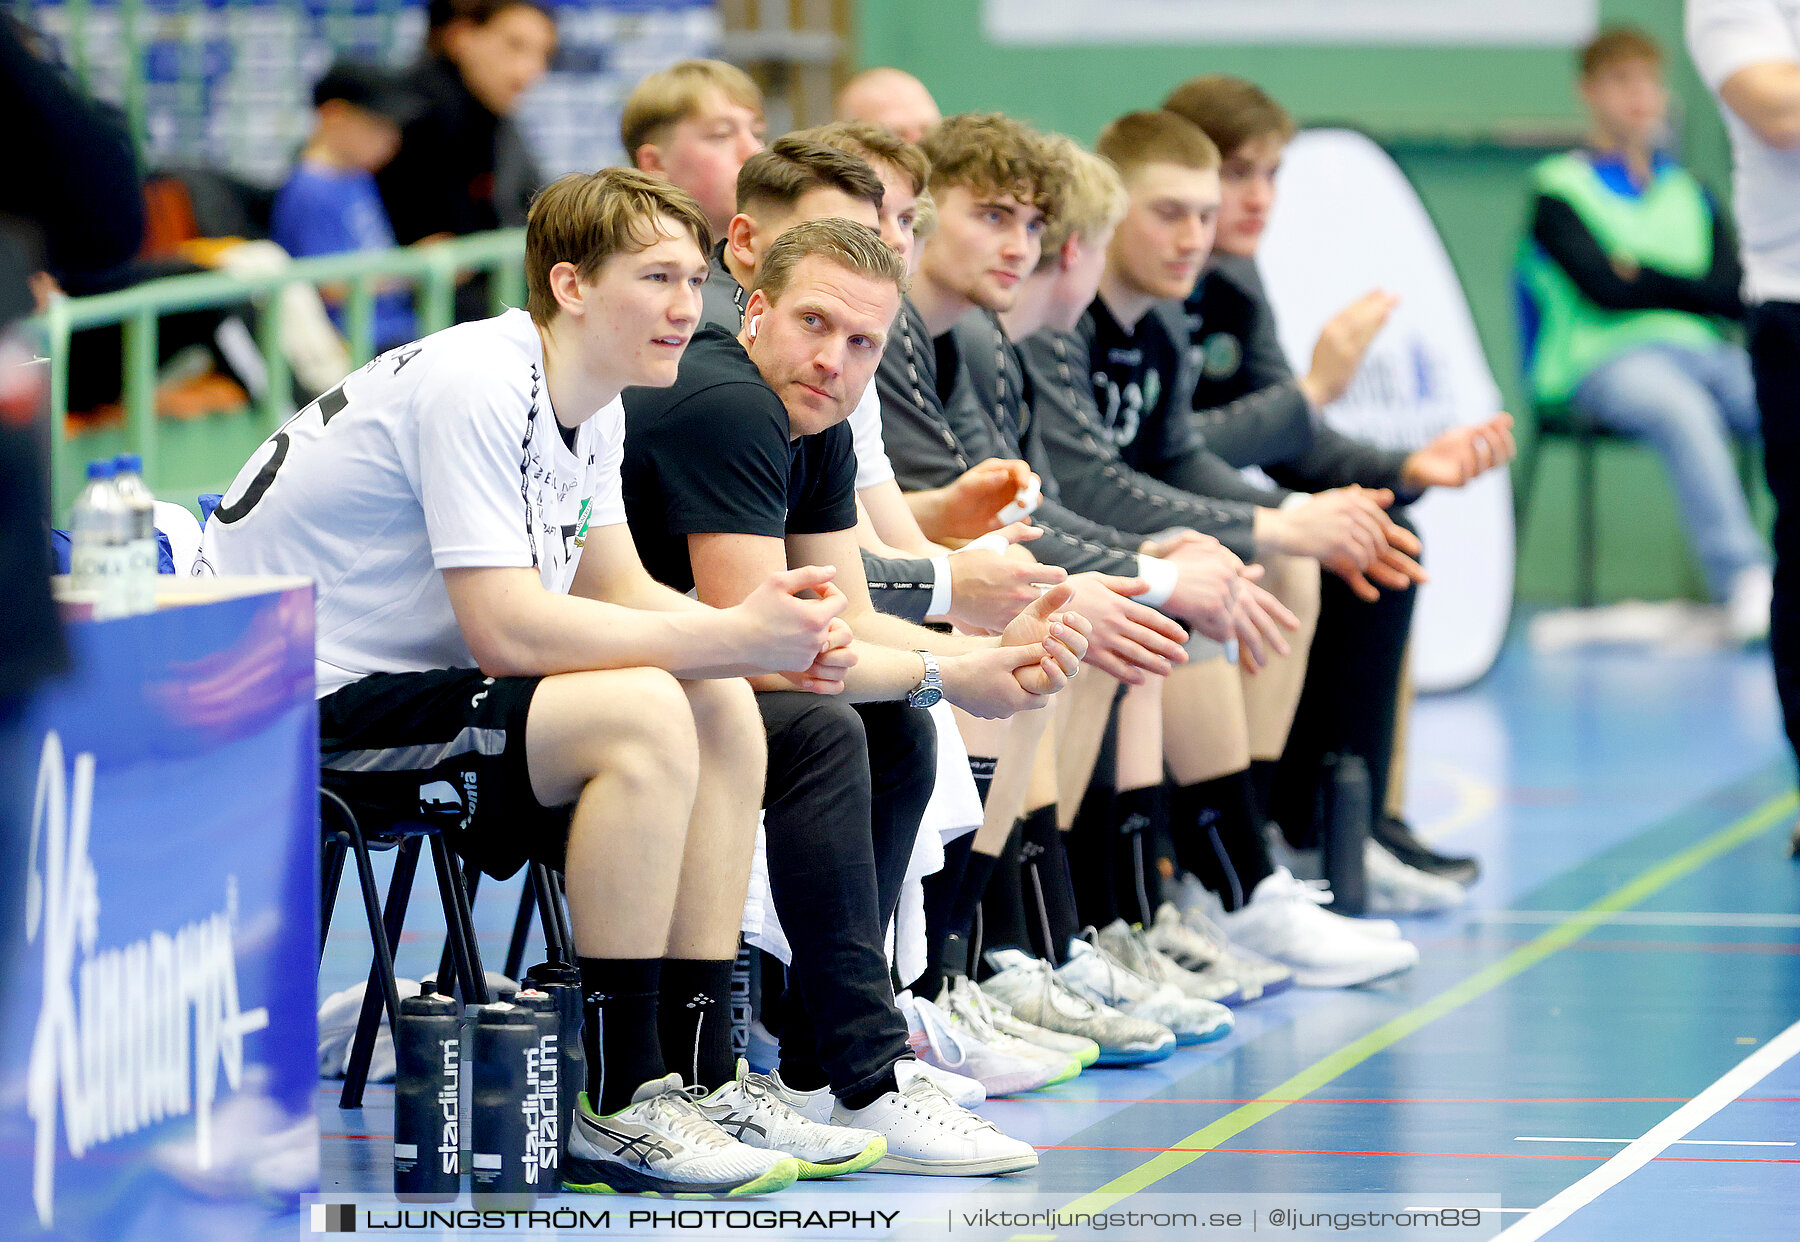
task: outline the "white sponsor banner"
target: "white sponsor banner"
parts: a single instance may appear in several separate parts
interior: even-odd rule
[[[1400,304],[1375,340],[1347,394],[1325,411],[1333,427],[1391,447],[1414,449],[1449,428],[1484,420],[1499,408],[1499,397],[1460,284],[1434,225],[1404,174],[1377,144],[1354,130],[1309,130],[1298,135],[1284,153],[1276,208],[1258,255],[1284,349],[1301,370],[1329,317],[1370,289],[1380,287],[1400,296]],[[1420,589],[1412,641],[1412,669],[1420,690],[1456,689],[1481,677],[1496,658],[1506,630],[1512,602],[1514,551],[1510,480],[1506,471],[1492,471],[1460,490],[1431,490],[1410,510],[1423,538],[1430,581]]]
[[[1023,45],[1106,43],[1323,43],[1558,46],[1573,47],[1593,35],[1597,25],[1599,0],[1318,0],[983,0],[983,24],[986,35],[997,43]]]

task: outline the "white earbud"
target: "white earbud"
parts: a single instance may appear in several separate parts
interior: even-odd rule
[[[747,333],[749,341],[754,341],[755,336],[761,319],[761,313],[751,317],[747,324]]]

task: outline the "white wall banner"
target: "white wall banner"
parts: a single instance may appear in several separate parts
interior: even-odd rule
[[[1434,225],[1404,174],[1375,142],[1352,130],[1308,130],[1297,136],[1283,155],[1277,204],[1258,256],[1284,348],[1298,369],[1304,370],[1321,329],[1331,316],[1373,287],[1385,288],[1401,299],[1344,397],[1325,410],[1328,421],[1340,430],[1395,448],[1421,447],[1446,429],[1483,420],[1499,409],[1499,396],[1459,282]],[[1433,489],[1410,509],[1423,539],[1430,581],[1421,588],[1414,621],[1412,668],[1420,690],[1458,689],[1484,675],[1500,651],[1511,609],[1515,555],[1510,480],[1506,471],[1493,471],[1460,490]]]
[[[1592,36],[1597,26],[1599,0],[1367,0],[1132,0],[983,0],[983,26],[988,37],[998,43],[1020,45],[1153,42],[1158,43],[1323,43],[1556,46],[1573,47]]]

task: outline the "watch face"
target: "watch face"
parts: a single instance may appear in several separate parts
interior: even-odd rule
[[[929,708],[936,705],[942,699],[942,692],[939,688],[932,686],[924,686],[915,690],[908,696],[912,705],[919,708]]]

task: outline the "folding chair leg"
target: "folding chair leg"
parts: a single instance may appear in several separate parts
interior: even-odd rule
[[[522,887],[516,915],[502,972],[510,978],[519,979],[535,907],[533,897],[535,885],[531,882],[535,877],[535,871]]]
[[[340,889],[343,866],[349,839],[347,833],[340,831],[325,842],[321,873],[321,889],[319,951],[321,962],[329,934],[335,903]]]
[[[560,900],[551,871],[540,863],[531,867],[530,881],[536,900],[545,936],[547,956],[559,961],[573,963],[571,939],[566,935]]]
[[[1597,558],[1596,447],[1591,437],[1583,437],[1577,441],[1577,506],[1577,595],[1579,606],[1592,609],[1597,599]]]
[[[564,874],[560,871],[547,871],[554,894],[553,907],[564,949],[565,955],[561,960],[572,964],[576,962],[576,947],[569,915]]]
[[[436,977],[441,980],[450,976],[454,961],[453,955],[457,950],[453,934],[454,924],[446,914],[446,937],[440,954]],[[471,910],[473,901],[477,896],[481,873],[474,865],[465,863],[461,871],[463,891]],[[470,918],[472,925],[472,912]]]
[[[375,904],[376,887],[366,843],[356,830],[353,841],[365,903],[370,914],[373,957],[340,1097],[340,1109],[360,1109],[383,1007],[387,1013],[391,1031],[397,1024],[399,1001],[392,949],[402,931],[419,853],[417,837],[403,840],[397,849],[385,910]]]
[[[486,1004],[489,1000],[477,942],[472,929],[472,917],[462,879],[448,845],[440,835],[432,835],[431,848],[441,894],[445,895],[445,910],[462,997],[469,1004]]]

